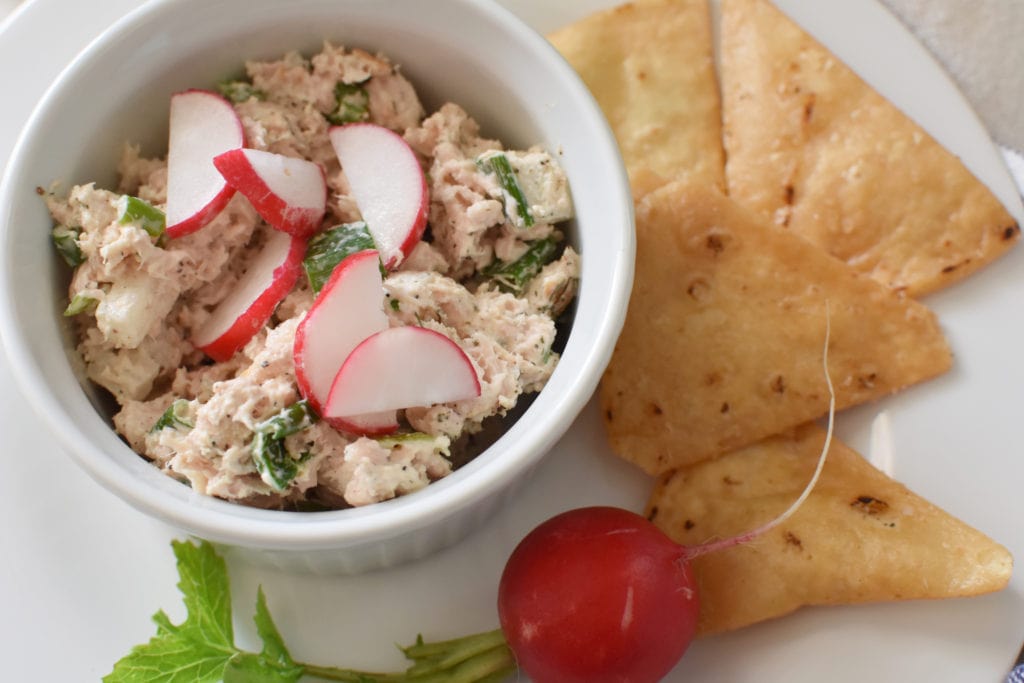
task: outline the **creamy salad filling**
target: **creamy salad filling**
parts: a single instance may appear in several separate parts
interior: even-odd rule
[[[312,59],[293,52],[276,61],[246,63],[246,78],[221,85],[243,125],[246,147],[313,161],[325,172],[329,201],[320,231],[359,224],[363,217],[328,135],[332,126],[368,121],[398,132],[415,152],[426,174],[429,192],[428,224],[423,238],[384,275],[385,312],[390,326],[421,326],[453,340],[470,359],[480,384],[478,397],[400,410],[396,433],[372,437],[339,429],[316,415],[297,383],[294,356],[296,330],[318,296],[308,277],[301,276],[264,326],[231,358],[216,363],[193,344],[193,334],[236,286],[274,231],[240,192],[199,231],[171,239],[161,231],[167,192],[167,160],[142,156],[138,147],[127,145],[121,158],[119,187],[105,190],[91,183],[42,193],[55,222],[54,243],[73,269],[66,317],[72,323],[88,379],[109,391],[119,406],[113,425],[132,448],[169,474],[205,494],[264,508],[307,509],[365,505],[415,491],[453,471],[453,449],[492,418],[506,415],[525,395],[541,390],[557,364],[556,323],[575,298],[580,260],[557,226],[574,215],[567,180],[554,155],[542,149],[505,150],[499,141],[482,137],[477,123],[459,105],[448,103],[427,117],[412,85],[388,58],[327,43]]]

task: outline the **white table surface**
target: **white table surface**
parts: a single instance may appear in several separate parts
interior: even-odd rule
[[[28,451],[3,454],[13,465],[0,478],[0,542],[3,560],[0,564],[0,681],[97,681],[131,645],[145,640],[154,630],[149,616],[160,606],[175,620],[183,617],[169,541],[182,535],[141,515],[101,489],[68,460],[13,390],[0,391],[0,409],[7,444],[33,444]],[[429,628],[432,614],[459,615],[461,634],[495,627],[496,615],[478,607],[493,602],[493,581],[467,583],[461,591],[439,590],[419,577],[458,573],[468,548],[481,574],[497,578],[513,539],[560,508],[544,489],[527,490],[519,515],[500,514],[488,526],[499,533],[474,535],[457,550],[443,552],[412,568],[341,580],[293,575],[231,563],[239,644],[251,644],[252,632],[248,625],[257,583],[268,588],[273,613],[296,657],[351,666],[401,666],[398,655],[353,651],[342,645],[350,639],[358,640],[363,625],[350,614],[374,611],[396,581],[418,594],[424,619],[378,635],[380,639],[406,641],[420,628]],[[870,642],[878,618],[913,629],[923,613],[932,613],[938,622],[949,616],[941,604],[905,610],[898,606],[851,608],[845,637],[851,649]],[[601,464],[616,476],[619,499],[603,497],[593,503],[628,505],[643,498],[649,482],[626,464],[607,460],[603,443],[596,436],[594,442],[581,444],[605,459]],[[1011,594],[988,596],[966,603],[958,614],[971,624],[984,624],[988,615],[1005,624],[1024,611],[1019,585]],[[1009,663],[1006,633],[988,633],[981,627],[964,658],[974,658],[990,673]],[[740,635],[721,647],[712,645],[692,654],[695,666],[725,656],[738,646],[764,657],[765,671],[782,666],[753,634]],[[558,479],[578,465],[571,454],[548,458],[537,477]],[[28,104],[0,107],[0,128],[20,127],[37,95]],[[52,21],[78,21],[88,26],[81,34],[96,34],[104,24],[89,26],[90,16],[73,0],[68,0],[66,15]],[[823,611],[807,616],[799,627],[794,621],[776,628],[773,638],[790,631],[808,639],[807,626],[828,621]],[[19,56],[6,51],[5,31],[18,31],[18,24],[0,25],[0,62],[17,66]],[[46,46],[67,62],[84,45],[58,41]],[[591,405],[577,423],[583,433],[599,434],[596,412]],[[0,362],[0,388],[13,383],[6,362]],[[7,135],[0,144],[0,160],[6,160],[14,137]],[[0,16],[15,9],[17,2],[0,0]],[[857,678],[884,681],[900,679],[872,676],[868,667]],[[56,71],[36,74],[42,83],[49,83]],[[39,474],[39,486],[24,485],[32,473]],[[927,647],[935,634],[922,634],[920,644]],[[124,9],[136,0],[109,0]],[[323,653],[335,650],[340,657],[323,661]],[[1019,631],[1012,640],[1024,635],[1024,616]],[[822,647],[832,645],[822,632]]]

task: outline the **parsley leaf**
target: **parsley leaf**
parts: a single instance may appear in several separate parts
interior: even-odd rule
[[[238,652],[233,642],[229,585],[225,564],[208,542],[196,547],[193,543],[174,541],[172,545],[176,558],[180,580],[178,586],[182,593],[188,616],[182,624],[175,626],[161,609],[152,617],[157,625],[157,634],[147,643],[136,647],[116,664],[112,672],[102,680],[106,683],[214,683],[221,680],[226,663]]]
[[[192,543],[172,541],[180,578],[179,585],[188,615],[182,624],[174,624],[162,609],[152,616],[158,630],[148,643],[134,647],[131,652],[116,663],[111,673],[102,679],[105,683],[297,683],[304,675],[349,683],[478,683],[504,681],[516,671],[514,659],[499,630],[436,643],[425,643],[422,639],[402,650],[412,664],[404,673],[376,673],[307,664],[293,660],[270,614],[262,588],[258,592],[254,622],[263,646],[259,653],[246,652],[234,646],[229,579],[225,563],[209,542]]]

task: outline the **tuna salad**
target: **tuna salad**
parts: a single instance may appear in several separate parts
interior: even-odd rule
[[[40,190],[54,221],[53,243],[72,270],[66,312],[87,379],[111,395],[114,428],[134,451],[199,493],[253,506],[295,511],[367,505],[413,492],[452,472],[472,449],[466,444],[508,421],[550,377],[559,359],[556,335],[570,317],[581,263],[558,226],[574,216],[568,183],[554,152],[537,147],[515,151],[484,135],[470,114],[452,102],[426,113],[409,79],[385,56],[326,43],[319,54],[245,63],[245,75],[213,89],[180,92],[171,97],[168,154],[151,158],[130,142],[123,150],[116,189],[87,184]]]

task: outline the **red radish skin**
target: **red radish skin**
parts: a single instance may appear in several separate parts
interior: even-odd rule
[[[230,102],[214,92],[202,90],[187,90],[171,96],[167,168],[166,235],[170,238],[181,237],[202,228],[220,213],[236,192],[222,177],[213,164],[213,157],[231,149],[243,147],[245,142],[242,124]]]
[[[521,668],[536,683],[651,683],[661,680],[682,657],[695,634],[699,608],[698,594],[684,550],[647,519],[630,511],[611,507],[592,507],[568,511],[549,519],[525,537],[510,556],[499,583],[498,609],[501,628]]]
[[[413,326],[392,327],[372,335],[360,343],[345,360],[334,379],[325,407],[324,418],[358,416],[385,411],[457,401],[479,396],[481,390],[478,376],[472,362],[461,348],[446,336],[430,329]]]
[[[323,419],[336,429],[354,434],[373,437],[390,435],[399,429],[396,410],[388,410],[375,413],[344,417],[328,417]]]
[[[380,254],[374,250],[366,250],[348,256],[336,267],[316,298],[310,310],[297,327],[293,353],[297,382],[300,392],[321,416],[335,377],[349,354],[367,337],[388,327],[388,319],[384,311],[385,296],[380,268]],[[342,430],[360,434],[377,435],[393,432],[398,425],[394,410],[345,419],[329,418],[331,424]]]
[[[381,254],[386,267],[390,269],[396,267],[421,239],[427,222],[429,195],[425,174],[414,151],[400,135],[384,127],[369,123],[354,123],[330,128],[329,136],[349,185],[351,193]]]
[[[326,210],[327,188],[324,173],[318,164],[305,160],[259,150],[236,148],[214,157],[213,163],[228,184],[245,196],[264,220],[277,229],[299,237],[309,237],[320,228]]]
[[[276,231],[270,231],[267,242],[230,294],[214,309],[210,316],[195,333],[192,340],[194,345],[216,361],[226,361],[247,343],[267,322],[278,304],[293,288],[300,274],[307,241]]]

